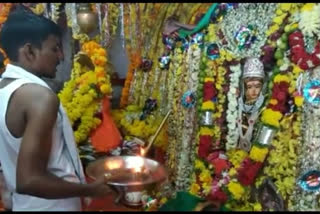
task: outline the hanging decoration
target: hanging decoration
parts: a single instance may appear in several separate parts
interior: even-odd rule
[[[152,63],[153,63],[150,59],[142,58],[142,61],[140,67],[144,72],[147,72],[151,70],[152,68]]]
[[[51,11],[51,18],[56,24],[59,18],[60,12],[59,10],[62,3],[50,3]]]
[[[208,45],[207,44],[207,49],[206,53],[209,59],[212,60],[219,58],[219,48],[217,44],[216,43],[212,43]]]
[[[170,64],[171,58],[170,60],[170,56],[166,55],[168,56],[165,55],[159,58],[159,67],[162,69],[168,69]]]
[[[320,171],[316,170],[310,170],[304,174],[298,179],[298,183],[301,187],[303,189],[306,191],[313,192],[319,192],[320,188]]]
[[[310,104],[319,105],[320,103],[320,80],[313,80],[309,82],[305,85],[305,86],[303,90],[303,95],[306,101],[310,103]]]
[[[250,46],[256,39],[255,33],[256,33],[253,26],[251,25],[247,26],[249,27],[240,26],[242,27],[236,32],[235,37],[236,43],[239,50],[241,50],[245,48],[249,48]]]
[[[188,91],[184,93],[181,99],[182,105],[186,108],[190,108],[194,106],[196,101],[196,99],[194,93],[192,91]]]

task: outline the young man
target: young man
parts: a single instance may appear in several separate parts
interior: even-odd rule
[[[56,67],[63,58],[61,46],[61,32],[58,26],[50,20],[31,13],[24,9],[18,8],[9,15],[7,21],[3,24],[0,36],[0,43],[11,62],[7,67],[0,80],[0,160],[7,185],[12,194],[12,211],[18,211],[22,210],[29,211],[81,211],[81,197],[102,197],[111,193],[103,177],[90,184],[86,184],[82,167],[74,140],[71,125],[56,95],[40,77],[55,78]]]

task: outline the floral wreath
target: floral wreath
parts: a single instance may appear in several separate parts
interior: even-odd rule
[[[320,65],[320,41],[317,41],[317,42],[314,48],[314,51],[310,54],[307,53],[304,47],[305,44],[302,32],[298,31],[297,31],[290,34],[289,39],[289,43],[291,55],[291,61],[298,65],[301,69],[306,70],[311,69],[319,65]]]

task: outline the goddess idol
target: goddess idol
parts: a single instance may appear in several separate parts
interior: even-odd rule
[[[244,65],[240,83],[240,95],[238,101],[239,106],[238,110],[238,114],[237,125],[239,136],[238,146],[237,147],[248,152],[251,148],[251,143],[253,139],[253,135],[257,128],[255,125],[261,112],[264,101],[265,98],[263,94],[265,90],[266,83],[263,63],[257,58],[250,57],[246,60]]]

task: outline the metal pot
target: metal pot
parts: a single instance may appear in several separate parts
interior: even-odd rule
[[[81,31],[88,34],[92,32],[97,29],[98,17],[92,10],[91,12],[90,4],[88,3],[79,3],[78,11],[77,16],[77,22],[79,26]]]

